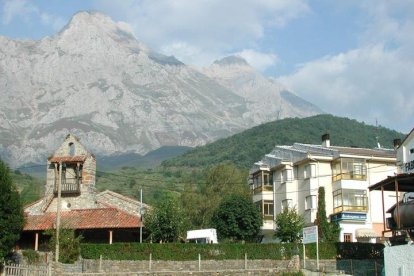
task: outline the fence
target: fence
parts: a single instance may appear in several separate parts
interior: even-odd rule
[[[15,264],[11,263],[13,264],[4,264],[4,276],[51,276],[51,267],[48,265],[37,265],[39,266],[29,265]]]

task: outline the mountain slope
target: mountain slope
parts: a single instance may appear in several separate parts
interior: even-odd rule
[[[213,164],[217,164],[224,161],[230,161],[243,168],[248,168],[263,156],[271,151],[275,145],[290,145],[296,142],[302,143],[321,144],[321,136],[326,133],[330,133],[331,144],[339,146],[350,146],[372,148],[377,147],[377,137],[381,147],[392,148],[394,139],[399,138],[403,138],[404,134],[381,127],[377,127],[365,124],[352,119],[337,117],[330,115],[317,115],[306,118],[289,118],[260,125],[227,138],[219,140],[206,146],[198,147],[180,156],[166,160],[161,164],[165,167],[204,167]]]
[[[234,92],[246,100],[248,111],[243,114],[245,119],[252,119],[258,123],[262,123],[289,117],[304,117],[322,113],[324,112],[314,105],[302,99],[290,92],[281,84],[270,78],[266,78],[253,69],[245,60],[240,57],[234,56],[230,56],[217,61],[203,70],[204,73],[228,89]]]
[[[83,144],[95,154],[106,155],[117,153],[134,152],[141,155],[163,146],[199,146],[266,121],[277,119],[281,103],[280,91],[269,87],[269,91],[262,89],[253,93],[262,93],[267,98],[274,96],[277,100],[265,108],[264,116],[259,116],[261,105],[255,105],[255,100],[237,93],[234,85],[226,85],[198,70],[184,64],[173,57],[156,53],[137,40],[124,24],[116,23],[103,14],[92,12],[80,12],[74,16],[69,24],[58,34],[38,41],[21,41],[0,37],[0,92],[3,99],[0,103],[0,156],[13,166],[28,162],[43,163],[46,158],[60,143],[65,136],[70,132],[80,137]],[[303,106],[284,112],[284,116],[306,116],[320,112],[316,110],[303,112]]]

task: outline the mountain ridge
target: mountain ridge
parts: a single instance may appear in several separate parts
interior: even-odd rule
[[[303,117],[321,113],[320,109],[306,101],[307,109],[295,107],[293,103],[280,96],[282,86],[263,77],[246,63],[243,71],[240,67],[224,68],[215,68],[232,79],[224,80],[210,71],[196,70],[173,57],[157,53],[135,38],[125,23],[115,22],[107,16],[96,12],[78,12],[58,34],[35,41],[22,41],[0,37],[0,93],[5,100],[0,103],[0,156],[13,166],[28,162],[41,163],[61,142],[68,133],[76,134],[91,152],[103,155],[109,155],[115,152],[132,152],[143,154],[163,146],[183,146],[192,147],[206,144],[264,122],[291,116]],[[241,86],[235,85],[234,81],[241,81]]]

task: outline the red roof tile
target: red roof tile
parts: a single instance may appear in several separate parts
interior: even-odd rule
[[[139,217],[127,213],[115,208],[104,208],[100,209],[87,209],[81,210],[61,211],[61,226],[65,228],[76,229],[86,229],[119,228],[139,228],[141,224]],[[26,222],[23,230],[27,231],[34,230],[40,230],[53,229],[56,222],[56,213],[54,213],[45,213],[41,215],[26,215]]]
[[[82,162],[86,160],[86,156],[53,156],[49,158],[49,161],[53,163],[59,163],[60,161],[65,162]]]

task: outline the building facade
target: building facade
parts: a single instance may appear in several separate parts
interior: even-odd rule
[[[41,245],[43,232],[50,229],[56,229],[58,224],[62,228],[74,229],[86,239],[97,242],[130,241],[136,241],[139,236],[137,232],[142,231],[141,211],[149,207],[148,206],[132,198],[110,191],[98,192],[95,186],[96,174],[96,158],[80,142],[78,138],[72,135],[68,135],[62,144],[47,160],[47,177],[45,185],[45,194],[41,199],[24,207],[25,223],[21,242],[27,247],[27,243],[37,251]]]
[[[395,149],[373,149],[331,146],[329,137],[326,133],[322,138],[322,145],[317,145],[296,143],[290,146],[277,146],[251,168],[249,183],[253,192],[253,200],[261,211],[263,216],[262,232],[265,239],[271,239],[276,228],[274,219],[285,207],[294,208],[304,217],[306,225],[312,225],[316,218],[319,187],[324,187],[325,193],[326,212],[330,220],[338,222],[341,228],[340,241],[357,241],[374,242],[381,234],[383,223],[383,214],[378,207],[381,202],[381,193],[376,191],[370,193],[367,187],[389,176],[394,175],[397,171]],[[391,207],[393,200],[387,200],[384,205]]]
[[[397,157],[399,168],[399,172],[400,174],[404,173],[408,174],[409,173],[414,173],[414,128],[406,137],[400,145],[398,140],[397,143],[398,147],[397,152]]]

